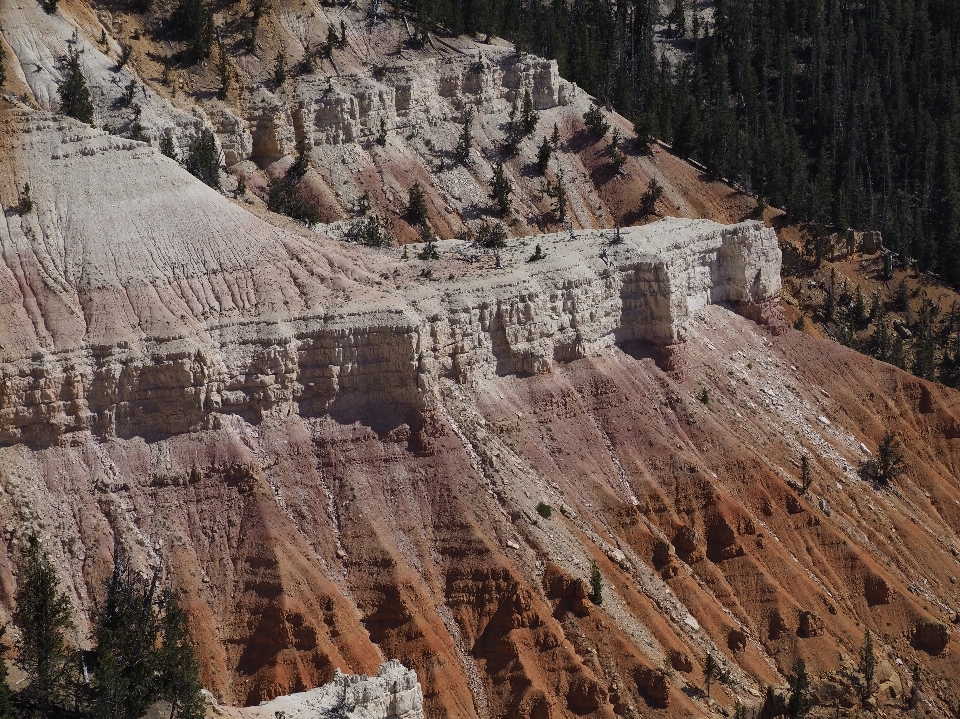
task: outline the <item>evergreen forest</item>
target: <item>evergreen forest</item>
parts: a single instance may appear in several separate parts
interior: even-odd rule
[[[702,163],[713,177],[723,178],[819,230],[852,227],[881,230],[888,248],[956,287],[960,284],[960,6],[955,0],[718,0],[711,3],[677,0],[668,18],[661,17],[658,0],[408,0],[395,8],[410,15],[423,30],[495,34],[515,41],[518,50],[557,59],[562,75],[634,121],[640,140],[653,136],[672,144],[676,153]],[[666,47],[680,48],[670,63]]]

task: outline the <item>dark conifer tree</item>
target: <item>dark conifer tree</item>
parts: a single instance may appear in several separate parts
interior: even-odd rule
[[[81,66],[79,52],[71,48],[68,53],[65,65],[65,77],[58,89],[61,111],[65,114],[88,124],[92,124],[94,110],[89,90]]]
[[[213,16],[210,10],[204,5],[203,0],[179,0],[169,20],[169,26],[176,35],[187,42],[191,59],[195,62],[209,58],[214,40],[214,31]]]
[[[494,174],[491,180],[491,185],[490,198],[496,206],[501,215],[505,215],[509,213],[511,209],[510,193],[512,192],[512,184],[505,174],[502,162],[498,162],[494,169]]]
[[[414,183],[409,190],[407,208],[407,218],[411,225],[420,225],[427,223],[427,208],[424,190],[418,181]]]
[[[20,693],[20,701],[41,717],[51,719],[66,706],[79,666],[76,652],[68,646],[66,635],[73,627],[72,613],[68,598],[61,592],[54,568],[36,536],[30,536],[19,563],[13,620],[21,634],[16,644],[17,654],[16,665],[27,675],[28,684]]]
[[[184,160],[185,167],[193,175],[209,186],[215,189],[220,190],[220,156],[214,135],[211,131],[205,128],[193,142]]]
[[[549,140],[545,136],[541,145],[538,150],[537,161],[537,171],[541,176],[545,174],[548,168],[550,159],[552,155],[553,149]]]

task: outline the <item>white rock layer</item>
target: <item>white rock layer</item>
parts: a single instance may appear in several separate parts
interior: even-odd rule
[[[779,297],[780,254],[775,233],[755,221],[727,227],[709,221],[672,219],[622,231],[622,242],[611,245],[612,231],[537,236],[547,258],[527,263],[531,248],[523,239],[504,252],[504,269],[461,262],[462,242],[443,242],[441,260],[402,262],[399,250],[369,250],[270,225],[203,185],[147,145],[116,137],[49,114],[21,110],[8,113],[5,153],[13,155],[12,172],[0,182],[0,198],[7,207],[17,205],[17,190],[29,182],[35,209],[24,215],[10,213],[1,228],[0,307],[7,318],[0,330],[0,443],[48,443],[77,430],[109,436],[173,434],[218,426],[222,414],[238,414],[256,422],[266,415],[348,413],[366,405],[415,412],[435,403],[439,377],[465,382],[495,374],[548,372],[554,364],[588,356],[616,342],[636,340],[665,346],[682,340],[691,319],[709,303],[733,302],[753,313]],[[428,281],[417,275],[428,270],[448,279]]]
[[[341,719],[424,719],[422,690],[415,671],[405,668],[398,660],[389,660],[382,665],[374,678],[363,675],[346,675],[336,670],[333,682],[309,691],[283,696],[255,707],[232,711],[236,716],[245,719],[274,719],[279,714],[287,719],[325,719],[332,716]]]

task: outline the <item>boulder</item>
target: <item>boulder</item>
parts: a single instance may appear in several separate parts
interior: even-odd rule
[[[861,236],[861,251],[865,254],[873,254],[879,251],[882,246],[882,234],[878,231],[864,231]]]
[[[693,671],[693,663],[689,655],[685,652],[679,649],[672,649],[669,654],[669,659],[671,667],[676,671],[683,673],[689,673]]]
[[[642,668],[637,670],[635,677],[638,689],[650,705],[654,707],[664,708],[670,705],[670,680],[663,669],[654,669]]]
[[[606,692],[596,681],[581,675],[576,677],[572,682],[568,690],[567,699],[569,707],[577,714],[586,714],[595,711],[606,702],[607,698]]]
[[[673,544],[678,553],[687,554],[691,553],[696,550],[699,543],[699,538],[696,530],[691,527],[681,526],[676,532],[673,540]]]
[[[822,635],[824,631],[823,621],[820,617],[811,611],[806,610],[800,612],[799,621],[798,635],[805,638],[809,638]]]
[[[286,715],[290,717],[303,716],[340,716],[350,719],[424,719],[422,690],[415,671],[404,667],[398,660],[391,660],[382,664],[376,676],[342,674],[339,669],[335,670],[332,682],[309,691],[282,696],[258,706],[258,716]]]
[[[729,649],[735,652],[742,652],[746,649],[747,643],[747,637],[745,633],[738,629],[731,629],[728,633],[728,637],[727,641]]]
[[[864,594],[870,606],[890,604],[890,588],[886,581],[880,576],[873,574],[868,574],[864,580]]]
[[[919,623],[915,629],[913,637],[913,644],[915,647],[933,655],[940,654],[946,647],[949,641],[951,633],[950,627],[945,623],[934,620],[926,620]]]
[[[768,623],[768,635],[770,639],[775,641],[779,639],[790,630],[783,615],[779,609],[774,609],[769,616]]]

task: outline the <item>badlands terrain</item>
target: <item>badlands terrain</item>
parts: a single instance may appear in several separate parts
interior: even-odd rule
[[[559,77],[552,62],[515,54],[496,38],[429,38],[423,49],[396,49],[405,23],[352,8],[276,2],[263,17],[258,53],[242,51],[230,30],[248,10],[241,2],[216,11],[229,53],[230,90],[220,99],[215,61],[162,70],[171,43],[152,36],[148,18],[117,5],[70,0],[49,16],[32,0],[0,0],[1,44],[8,78],[0,104],[0,201],[5,209],[0,270],[0,623],[8,624],[16,583],[13,558],[31,531],[41,536],[75,608],[77,644],[86,642],[94,596],[118,539],[144,570],[163,561],[166,579],[184,593],[206,685],[226,717],[318,716],[336,691],[362,698],[369,717],[684,717],[778,712],[794,660],[806,661],[816,715],[951,716],[960,700],[960,657],[956,645],[960,566],[960,394],[791,327],[780,304],[782,256],[774,230],[753,219],[755,202],[656,145],[649,155],[634,146],[629,122],[609,114],[628,142],[623,173],[610,169],[609,141],[590,137],[581,119],[592,99]],[[494,213],[487,198],[504,122],[527,90],[540,113],[538,129],[504,165],[515,186],[506,246],[496,256],[455,237]],[[305,180],[325,219],[310,229],[266,210],[266,184],[289,168],[299,150],[310,158]],[[56,113],[59,57],[78,47],[95,106],[94,128]],[[219,193],[157,150],[166,136],[180,157],[205,127],[214,131],[225,164]],[[570,223],[560,223],[529,164],[555,124],[561,144],[546,179],[567,182]],[[282,50],[293,68],[330,27],[347,29],[345,46],[278,88],[271,80],[273,57]],[[904,443],[905,472],[883,489],[861,471],[888,429]],[[425,260],[404,208],[414,180],[424,187],[439,257]],[[373,249],[344,241],[365,190],[392,243]],[[874,693],[861,701],[856,664],[868,629],[878,652]],[[448,159],[468,111],[474,118],[475,148],[468,164]],[[654,176],[665,189],[656,223],[638,215],[639,197]],[[140,115],[114,102],[132,79]],[[592,563],[601,573],[602,604],[589,599]],[[813,472],[809,491],[799,491],[803,456]],[[118,68],[120,43],[133,47],[130,61]],[[17,210],[27,183],[34,207]],[[708,656],[717,665],[706,693]]]

